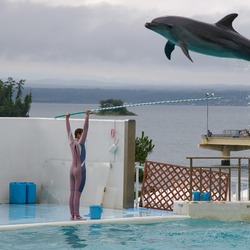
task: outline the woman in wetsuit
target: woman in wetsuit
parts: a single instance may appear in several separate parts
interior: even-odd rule
[[[82,192],[85,185],[86,177],[86,169],[85,164],[86,154],[85,143],[88,131],[89,121],[89,111],[86,111],[86,116],[84,124],[83,129],[79,128],[75,130],[75,139],[73,136],[71,130],[70,122],[69,121],[70,113],[66,113],[66,127],[68,135],[69,141],[70,146],[72,154],[72,162],[70,170],[70,190],[69,205],[71,216],[71,220],[84,220],[84,218],[80,216],[79,210],[80,204],[80,197]]]

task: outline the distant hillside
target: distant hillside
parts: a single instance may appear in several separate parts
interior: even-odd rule
[[[194,88],[186,89],[159,89],[155,90],[151,89],[112,89],[90,88],[82,89],[84,88],[25,88],[25,94],[31,90],[32,93],[33,103],[75,103],[94,104],[99,103],[100,100],[115,99],[121,99],[125,103],[136,103],[167,100],[175,100],[205,97],[206,92],[210,93],[214,92],[216,96],[220,96],[224,99],[215,101],[210,101],[210,105],[221,105],[242,106],[246,106],[250,100],[250,89],[200,89]],[[185,103],[185,105],[206,105],[206,102],[200,103]]]

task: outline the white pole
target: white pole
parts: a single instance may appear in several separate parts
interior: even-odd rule
[[[139,188],[139,168],[140,166],[137,162],[135,166],[136,170],[136,208],[138,208],[138,202],[139,204],[138,200]]]

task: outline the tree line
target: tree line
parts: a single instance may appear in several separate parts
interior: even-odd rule
[[[26,81],[22,79],[17,82],[12,78],[10,77],[5,81],[0,80],[0,117],[27,117],[29,116],[29,112],[31,105],[32,100],[32,96],[31,92],[27,94],[26,94],[24,98],[22,98],[24,85]]]

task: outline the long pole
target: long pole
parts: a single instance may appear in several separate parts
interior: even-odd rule
[[[207,138],[209,136],[208,127],[209,113],[209,108],[208,101],[208,97],[207,99]]]
[[[208,138],[209,136],[209,123],[208,125],[209,121],[209,100],[213,99],[214,97],[214,93],[206,93],[207,108],[207,134],[206,132]]]
[[[103,108],[91,109],[90,112],[94,112],[98,111],[109,110],[117,109],[127,107],[133,107],[149,105],[166,104],[176,103],[191,102],[203,101],[210,100],[214,100],[223,99],[223,97],[207,97],[205,98],[188,99],[178,100],[163,101],[151,102],[143,103],[131,104],[119,106],[115,106]],[[87,113],[84,111],[78,111],[80,112],[75,112],[70,114],[71,116],[74,115],[82,114]],[[66,114],[62,114],[62,115],[55,116],[55,118],[61,118],[66,116]]]

